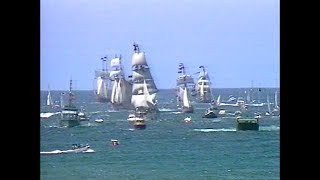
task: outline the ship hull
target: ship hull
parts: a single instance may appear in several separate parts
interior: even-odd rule
[[[257,119],[237,119],[237,128],[236,128],[238,131],[243,130],[241,131],[248,130],[257,130],[255,131],[259,130],[259,124]]]
[[[134,128],[137,129],[146,129],[146,124],[134,124]]]
[[[72,127],[79,126],[80,124],[80,120],[60,120],[60,126],[65,127],[71,128]]]
[[[190,107],[182,107],[182,113],[193,113],[194,111],[193,107],[192,106]]]
[[[206,114],[201,117],[203,118],[218,118],[218,117],[215,113],[211,112],[207,113]]]

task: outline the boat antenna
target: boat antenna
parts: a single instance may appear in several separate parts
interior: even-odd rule
[[[133,45],[134,47],[134,52],[139,53],[140,51],[138,44],[137,45],[134,41]]]
[[[73,97],[72,90],[72,78],[70,78],[69,87],[69,106],[73,105],[72,104]]]
[[[103,71],[107,70],[105,68],[105,63],[107,59],[107,56],[106,56],[102,58],[101,57],[102,63],[102,71]]]

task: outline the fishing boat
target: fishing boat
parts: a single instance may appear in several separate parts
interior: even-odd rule
[[[123,69],[121,59],[121,54],[120,57],[114,56],[116,57],[112,59],[110,63],[110,67],[111,67],[109,76],[112,83],[113,83],[112,88],[111,94],[110,101],[114,109],[132,109],[133,107],[131,104],[132,88],[132,84],[128,81],[125,79],[125,75]]]
[[[111,99],[108,96],[108,82],[109,72],[107,71],[106,64],[107,57],[103,57],[102,59],[101,57],[102,63],[102,70],[96,70],[95,72],[96,86],[95,95],[96,97],[98,102],[107,102]]]
[[[133,105],[134,109],[139,109],[139,111],[145,111],[145,113],[151,114],[155,115],[158,111],[156,96],[158,91],[150,71],[150,67],[148,65],[146,58],[145,53],[141,51],[138,45],[139,44],[133,44],[134,48],[134,52],[132,58],[132,89],[131,104]]]
[[[199,72],[199,76],[198,78],[196,91],[197,91],[199,101],[205,103],[210,103],[212,99],[211,84],[211,82],[208,73],[203,65],[198,67],[202,70]]]
[[[70,85],[68,95],[68,104],[63,106],[61,113],[60,125],[64,127],[72,127],[80,125],[80,121],[79,110],[73,103],[74,97],[74,95],[72,91],[72,78],[70,81]]]

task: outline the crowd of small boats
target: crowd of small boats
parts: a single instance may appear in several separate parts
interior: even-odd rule
[[[127,120],[137,129],[145,129],[147,119],[151,119],[155,117],[159,111],[158,107],[157,92],[159,91],[153,79],[151,71],[146,59],[145,52],[141,51],[137,43],[133,43],[134,51],[132,57],[132,75],[126,77],[122,66],[122,57],[117,55],[109,61],[110,68],[107,67],[108,56],[101,58],[102,62],[102,70],[95,70],[96,85],[95,96],[98,102],[105,103],[110,103],[114,109],[125,109],[131,112]],[[268,116],[279,116],[280,112],[280,107],[277,102],[277,91],[275,94],[275,100],[274,107],[272,110],[269,101],[269,96],[267,96],[267,103],[256,102],[251,100],[249,90],[246,101],[242,98],[229,97],[228,102],[221,102],[221,96],[219,95],[216,100],[213,97],[211,82],[207,69],[203,65],[199,66],[199,71],[194,74],[198,74],[198,78],[196,82],[193,76],[189,74],[184,63],[178,63],[178,75],[176,81],[176,86],[175,93],[178,110],[182,113],[194,113],[194,105],[192,99],[200,103],[208,104],[209,108],[203,113],[202,118],[219,118],[227,115],[226,108],[231,107],[239,108],[234,113],[237,118],[238,130],[255,129],[261,116],[258,117],[253,115],[244,117],[248,107],[259,107],[268,106],[268,111],[263,115]],[[80,125],[80,121],[87,121],[90,119],[83,110],[75,106],[74,101],[74,94],[72,90],[72,80],[70,80],[69,93],[63,93],[64,96],[68,96],[66,104],[61,94],[60,105],[53,105],[51,94],[49,89],[46,103],[49,106],[62,108],[60,114],[61,118],[60,122],[61,126],[72,127]],[[42,113],[41,117],[46,118],[52,115]],[[191,122],[191,117],[187,117],[184,122]],[[95,122],[102,123],[104,119],[96,119]],[[113,86],[110,93],[109,85]]]

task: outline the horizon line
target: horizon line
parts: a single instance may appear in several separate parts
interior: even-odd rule
[[[276,89],[276,88],[280,89],[280,87],[222,87],[218,88],[218,87],[216,88],[210,88],[213,89],[260,89],[258,88],[262,89],[269,88],[269,89],[273,88]],[[75,89],[72,91],[94,91],[94,89]],[[50,89],[50,91],[68,91],[68,89]],[[159,88],[159,90],[171,90],[176,88]],[[48,89],[40,89],[40,91],[48,91]]]

